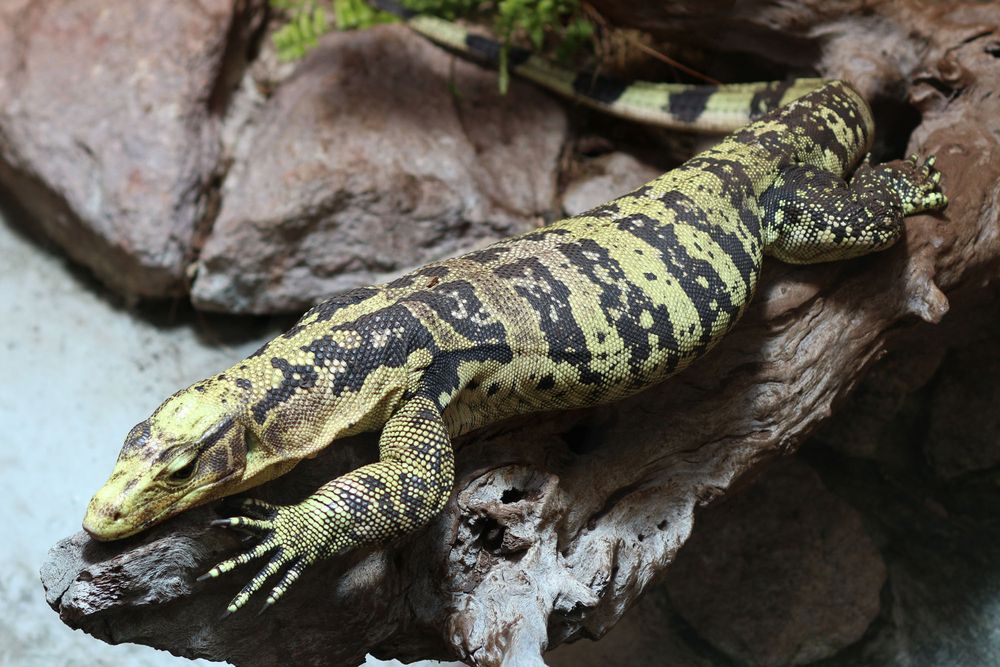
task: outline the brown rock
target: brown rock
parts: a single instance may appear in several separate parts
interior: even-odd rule
[[[771,467],[749,488],[697,517],[697,529],[680,552],[667,576],[666,585],[679,612],[704,639],[743,664],[765,666],[801,665],[826,658],[858,640],[878,613],[880,592],[886,578],[886,566],[863,526],[859,515],[846,503],[827,491],[815,473],[806,465],[791,458]]]
[[[987,342],[955,353],[943,369],[934,386],[929,428],[926,440],[927,458],[938,475],[947,479],[954,479],[966,473],[981,471],[1000,466],[1000,382],[1000,354],[996,349],[995,338]]]
[[[535,227],[554,204],[557,162],[566,130],[564,114],[556,102],[532,86],[517,82],[506,96],[498,93],[496,74],[455,58],[398,25],[366,31],[330,34],[277,89],[244,140],[250,148],[226,181],[223,208],[201,255],[191,297],[198,308],[255,313],[300,310],[336,292],[385,279],[411,267],[460,252]]]
[[[545,656],[548,667],[604,667],[615,666],[686,667],[715,667],[718,663],[688,642],[681,631],[686,625],[673,608],[664,586],[652,586],[625,615],[608,634],[596,641],[585,639],[559,646]]]
[[[219,168],[220,151],[218,107],[232,68],[239,68],[242,44],[264,0],[154,0],[138,3],[125,0],[2,0],[0,8],[0,184],[33,213],[43,231],[112,288],[129,296],[155,297],[182,292],[185,266],[192,258],[191,242],[196,229],[210,213],[213,177]]]

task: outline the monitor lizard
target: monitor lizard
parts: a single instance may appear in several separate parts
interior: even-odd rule
[[[356,547],[385,542],[424,527],[441,511],[451,494],[454,477],[453,438],[514,415],[607,403],[638,392],[680,371],[715,345],[735,325],[754,293],[765,254],[793,264],[847,259],[888,248],[902,236],[904,216],[946,207],[933,157],[873,165],[866,159],[874,129],[870,108],[857,92],[844,82],[811,80],[741,89],[746,114],[757,104],[782,105],[722,139],[720,143],[630,193],[578,215],[463,256],[432,263],[387,284],[357,288],[314,306],[297,324],[227,370],[177,392],[130,431],[109,479],[90,501],[83,527],[97,540],[128,537],[196,505],[245,491],[288,472],[298,463],[352,434],[381,429],[379,460],[329,481],[301,503],[279,506],[250,499],[243,502],[244,514],[214,522],[259,531],[262,538],[255,546],[218,564],[201,578],[213,578],[268,554],[271,558],[227,606],[234,613],[279,573],[264,605],[275,603],[309,565]],[[683,123],[719,107],[703,87],[698,109],[670,114]],[[598,95],[600,104],[625,108],[630,93],[622,89],[617,96]]]

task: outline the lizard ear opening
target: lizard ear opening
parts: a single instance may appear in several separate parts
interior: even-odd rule
[[[244,431],[244,441],[246,452],[248,454],[258,449],[262,444],[259,437],[255,434],[251,428],[247,427]]]

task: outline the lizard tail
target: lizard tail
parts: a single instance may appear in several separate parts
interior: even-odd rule
[[[699,85],[637,81],[627,82],[593,72],[579,72],[561,67],[525,49],[510,45],[507,50],[507,65],[510,71],[568,99],[615,116],[647,124],[688,131],[726,133],[743,126],[768,112],[821,87],[826,81],[818,78],[799,78],[786,81],[713,85]],[[390,0],[379,0],[375,3],[382,9],[400,16],[411,29],[439,45],[495,67],[500,64],[503,48],[499,42],[470,31],[464,26],[433,16],[416,14]]]

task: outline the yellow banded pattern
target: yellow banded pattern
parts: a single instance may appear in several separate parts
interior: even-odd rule
[[[785,81],[706,85],[637,81],[629,82],[588,71],[579,72],[563,68],[527,50],[511,45],[507,50],[507,64],[511,72],[559,95],[608,114],[643,123],[677,130],[722,133],[732,131],[822,86],[826,80],[815,78],[798,78]],[[497,66],[501,59],[501,44],[470,31],[458,24],[428,15],[412,15],[393,3],[379,2],[387,10],[399,14],[412,30],[441,46],[488,65]]]
[[[214,567],[206,576],[213,577],[268,554],[272,558],[231,603],[230,612],[239,609],[274,576],[281,575],[266,602],[275,602],[310,563],[358,546],[383,542],[425,526],[446,504],[454,480],[451,438],[512,415],[610,402],[641,390],[683,369],[718,342],[743,313],[756,287],[765,253],[792,262],[824,261],[856,256],[890,246],[902,235],[904,215],[946,206],[932,160],[859,166],[871,143],[873,128],[868,105],[846,83],[829,82],[725,138],[721,143],[634,191],[582,214],[467,255],[425,266],[391,283],[356,289],[313,307],[296,325],[226,371],[178,392],[129,433],[111,477],[92,499],[83,525],[98,540],[126,537],[193,506],[245,490],[280,475],[344,436],[381,428],[380,460],[327,483],[299,505],[277,506],[249,502],[247,515],[220,522],[260,530],[260,544]]]

